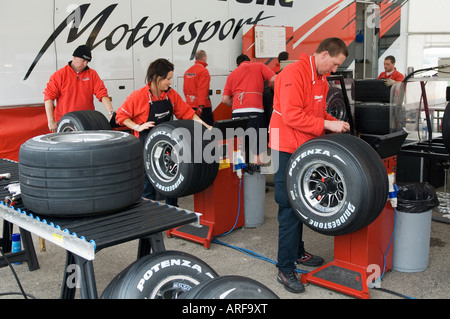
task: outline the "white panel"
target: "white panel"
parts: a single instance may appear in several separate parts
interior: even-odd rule
[[[131,79],[127,80],[108,80],[104,81],[105,86],[111,99],[112,105],[115,111],[120,107],[129,95],[134,89],[134,81]],[[109,119],[109,115],[108,115],[106,110],[102,103],[100,102],[94,97],[94,104],[96,109],[102,113]]]
[[[446,0],[409,0],[409,24],[408,31],[411,33],[437,33],[441,32],[446,33],[450,33],[450,28],[448,22],[448,15],[450,11],[450,1]]]
[[[162,1],[132,0],[132,21],[133,27],[138,29],[135,38],[135,44],[133,45],[134,57],[133,61],[134,67],[134,73],[135,89],[139,89],[145,85],[146,72],[151,62],[159,58],[165,58],[173,62],[172,55],[172,46],[170,36],[167,38],[163,35],[171,22],[170,9],[171,8],[170,1]]]
[[[56,69],[54,56],[55,56],[54,46],[50,47],[47,52],[38,62],[26,80],[24,78],[45,42],[52,32],[53,22],[52,24],[53,1],[45,1],[33,2],[22,0],[14,1],[0,1],[0,106],[19,105],[39,103],[43,105],[44,99],[43,92],[49,77]]]
[[[55,10],[55,28],[65,21],[71,22],[56,39],[58,56],[57,57],[58,68],[64,67],[68,61],[72,60],[72,56],[73,52],[79,45],[86,44],[89,38],[94,48],[92,51],[92,61],[88,64],[91,68],[95,69],[103,80],[126,79],[133,79],[132,54],[132,50],[127,50],[127,43],[130,37],[132,27],[131,24],[131,13],[130,0],[124,0],[115,2],[105,1],[92,1],[86,4],[79,2],[81,6],[73,4],[74,0],[57,0]],[[78,29],[73,28],[78,25]]]

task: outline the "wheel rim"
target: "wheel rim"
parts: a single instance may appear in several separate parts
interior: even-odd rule
[[[344,102],[340,100],[334,100],[328,105],[327,110],[327,112],[337,119],[340,120],[344,120],[345,122],[346,116],[346,107]]]
[[[178,154],[174,147],[169,143],[164,141],[160,141],[155,144],[152,149],[150,154],[151,158],[151,164],[153,172],[157,175],[160,180],[166,182],[170,182],[174,180],[178,172],[179,158]]]
[[[324,162],[320,162],[304,168],[302,173],[298,176],[301,176],[298,182],[298,186],[301,191],[302,199],[308,208],[317,215],[326,217],[331,216],[338,212],[345,203],[346,193],[346,188],[344,179],[342,174],[336,166]]]
[[[189,276],[181,275],[174,276],[170,276],[166,278],[159,283],[155,287],[150,294],[149,299],[177,299],[181,294],[185,293],[194,287],[200,284],[199,280],[196,280]]]

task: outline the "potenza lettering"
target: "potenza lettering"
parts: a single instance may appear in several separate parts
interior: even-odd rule
[[[143,16],[134,27],[127,24],[121,24],[110,30],[103,30],[105,24],[111,17],[119,4],[115,3],[108,6],[90,21],[85,21],[84,17],[91,4],[84,4],[79,6],[58,25],[37,54],[26,74],[24,80],[28,78],[39,61],[52,44],[61,36],[63,31],[70,25],[66,43],[73,43],[85,33],[91,30],[86,42],[86,45],[94,49],[100,45],[104,45],[107,51],[114,50],[121,42],[126,41],[126,50],[128,50],[139,42],[145,48],[155,45],[163,46],[171,35],[179,35],[177,42],[180,46],[194,44],[189,59],[192,60],[200,44],[208,41],[215,37],[222,41],[229,37],[235,38],[243,26],[247,24],[253,25],[260,24],[265,20],[272,18],[274,16],[264,16],[264,11],[259,12],[256,16],[243,19],[230,18],[225,21],[207,21],[199,19],[191,22],[167,23],[154,19],[159,15]],[[99,32],[106,32],[108,36],[102,39],[98,39]],[[279,1],[281,6],[290,6],[293,4]],[[241,0],[236,2],[249,4],[253,1]],[[256,1],[256,4],[261,4],[265,1]],[[273,6],[276,1],[268,1]]]
[[[288,171],[289,176],[292,176],[293,169],[295,168],[300,160],[310,155],[314,155],[317,154],[326,156],[330,157],[331,156],[329,151],[328,150],[316,149],[310,149],[300,154],[292,163],[290,168],[289,169],[289,173]]]

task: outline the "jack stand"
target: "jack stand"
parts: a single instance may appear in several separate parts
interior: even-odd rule
[[[334,237],[334,260],[331,262],[315,270],[302,275],[302,283],[311,283],[362,299],[369,299],[370,295],[368,287],[369,282],[380,277],[383,271],[387,271],[392,269],[393,259],[393,251],[392,246],[386,255],[386,253],[394,227],[395,213],[389,200],[378,218],[368,226],[354,233]],[[396,156],[384,160],[388,173],[395,172],[396,166]]]

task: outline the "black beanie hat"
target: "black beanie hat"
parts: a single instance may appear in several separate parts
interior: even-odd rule
[[[74,57],[78,57],[84,59],[88,61],[91,61],[92,58],[91,51],[86,45],[82,45],[78,47],[77,47],[74,52],[73,55]]]

